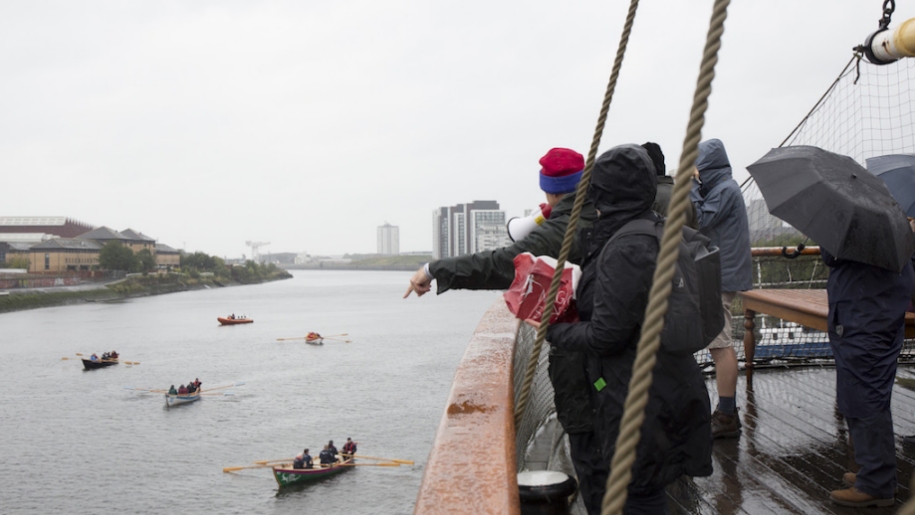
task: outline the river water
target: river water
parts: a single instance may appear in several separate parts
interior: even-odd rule
[[[96,303],[0,314],[0,346],[6,354],[0,364],[0,384],[5,397],[0,405],[0,442],[4,462],[0,470],[0,513],[281,514],[290,513],[411,514],[434,434],[445,405],[454,371],[483,313],[498,299],[499,293],[458,291],[401,300],[410,273],[349,271],[295,271],[293,279],[259,285],[215,289],[156,296],[115,303]],[[222,467],[246,465],[255,460],[290,458],[307,446],[314,457],[329,438],[340,448],[348,436],[359,442],[359,454],[415,460],[415,467],[359,467],[315,484],[279,490],[268,468],[225,474]],[[124,388],[166,388],[190,381],[198,376],[206,388],[244,381],[245,385],[227,389],[235,395],[206,397],[196,403],[165,409],[163,396]],[[84,372],[80,361],[60,358],[116,350],[123,360],[140,362]],[[349,335],[320,347],[276,338],[303,336],[309,331]],[[215,319],[233,312],[256,320],[253,324],[221,327]]]

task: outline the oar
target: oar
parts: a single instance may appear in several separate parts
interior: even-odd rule
[[[335,467],[354,466],[387,466],[392,467],[401,466],[401,463],[391,462],[386,463],[351,463],[347,464],[347,463],[338,464],[334,465]]]
[[[336,337],[343,336],[348,336],[348,333],[343,333],[341,334],[337,334],[326,336],[321,336],[324,338]]]
[[[292,338],[277,338],[277,341],[296,340],[301,339],[307,339],[307,337],[294,337]]]
[[[237,381],[233,384],[226,385],[210,388],[209,387],[206,391],[208,392],[213,390],[217,390],[231,387],[236,386],[241,386],[246,384],[245,381]]]
[[[245,469],[264,468],[271,467],[274,465],[268,465],[263,464],[259,465],[242,466],[234,467],[227,467],[223,468],[223,472],[226,473]]]
[[[345,340],[338,338],[327,337],[323,337],[323,339],[335,341],[341,341],[346,343],[350,343],[353,341],[351,340]]]
[[[142,388],[138,388],[130,386],[123,386],[124,389],[140,391],[146,392],[157,393],[167,393],[167,390],[156,389]]]
[[[402,460],[398,459],[384,458],[352,454],[354,455],[340,453],[344,456],[351,456],[355,458],[376,460],[383,461],[388,461],[393,462],[399,464],[414,465],[414,461],[410,460]]]
[[[253,461],[253,463],[264,465],[263,464],[282,462],[290,462],[294,461],[294,457],[293,459],[285,459],[265,460],[261,460]]]
[[[228,391],[226,392],[205,392],[199,394],[202,396],[235,396],[234,392]]]

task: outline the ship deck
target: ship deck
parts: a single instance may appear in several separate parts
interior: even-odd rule
[[[739,439],[715,441],[713,457],[714,474],[706,478],[683,479],[668,489],[671,514],[753,514],[780,513],[814,514],[853,513],[884,514],[894,513],[910,496],[909,486],[915,464],[915,443],[907,442],[904,435],[915,435],[915,366],[900,364],[894,389],[892,405],[896,437],[898,490],[894,507],[857,509],[838,506],[829,501],[830,490],[844,488],[841,477],[845,471],[854,471],[853,450],[849,444],[844,420],[835,408],[835,369],[829,365],[804,368],[764,369],[740,375],[737,394],[744,431]],[[710,379],[708,384],[711,400],[717,399],[714,380]]]

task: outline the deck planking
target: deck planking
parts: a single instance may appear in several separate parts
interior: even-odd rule
[[[739,439],[715,440],[713,452],[714,475],[706,478],[684,478],[668,488],[670,513],[675,514],[728,515],[737,514],[888,514],[895,513],[910,496],[909,485],[915,465],[915,444],[904,441],[904,435],[915,435],[915,366],[900,364],[893,393],[892,405],[896,438],[898,490],[894,507],[857,509],[835,505],[828,500],[830,491],[844,487],[841,477],[844,472],[856,469],[844,419],[835,406],[835,369],[831,366],[755,370],[739,377],[737,396],[744,431]],[[714,378],[707,382],[711,400],[717,399]]]

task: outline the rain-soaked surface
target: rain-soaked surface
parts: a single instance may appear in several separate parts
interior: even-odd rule
[[[829,501],[829,491],[844,488],[841,478],[844,472],[855,470],[845,422],[835,407],[835,372],[833,367],[822,367],[757,370],[749,378],[742,374],[738,386],[738,404],[744,432],[739,439],[717,440],[714,446],[714,474],[709,477],[682,481],[669,489],[672,514],[757,514],[778,513],[817,514],[847,513],[892,514],[909,498],[909,485],[915,460],[915,444],[905,442],[905,435],[915,435],[915,390],[915,367],[900,364],[892,404],[897,446],[897,475],[899,486],[894,507],[857,509],[838,506]],[[708,382],[711,399],[716,399],[714,380]]]

